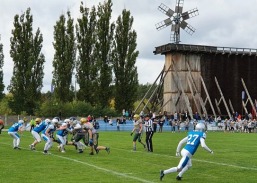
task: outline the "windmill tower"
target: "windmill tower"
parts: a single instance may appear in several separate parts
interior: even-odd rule
[[[179,52],[170,52],[165,54],[165,61],[164,72],[167,74],[163,78],[163,102],[167,105],[162,106],[162,110],[170,112],[170,113],[181,112],[181,113],[187,111],[190,115],[192,119],[193,113],[197,112],[201,114],[201,110],[200,103],[196,101],[192,92],[192,89],[198,93],[201,92],[200,73],[200,58],[196,56],[188,56],[183,53]],[[176,0],[175,10],[171,9],[162,3],[157,9],[169,17],[155,25],[157,30],[162,30],[162,29],[171,26],[171,32],[170,39],[174,45],[179,45],[180,41],[180,30],[182,29],[191,35],[195,32],[195,28],[194,28],[185,21],[189,19],[198,15],[198,10],[197,8],[184,12],[183,11],[184,0]],[[195,105],[191,106],[193,102]]]
[[[170,17],[160,22],[155,25],[157,30],[160,30],[167,27],[171,25],[171,33],[170,40],[177,44],[180,42],[180,28],[181,28],[186,31],[189,35],[191,35],[195,32],[195,28],[194,28],[185,21],[195,16],[199,15],[198,10],[197,8],[187,11],[183,13],[183,8],[184,0],[177,0],[175,8],[175,11],[174,11],[165,5],[163,4],[161,4],[158,8],[161,12]]]

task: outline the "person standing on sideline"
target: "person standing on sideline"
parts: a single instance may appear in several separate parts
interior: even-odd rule
[[[35,122],[34,118],[32,118],[30,122],[30,133],[34,128],[36,123]]]
[[[145,125],[146,139],[146,143],[148,152],[153,152],[153,148],[152,139],[154,132],[153,125],[153,121],[151,120],[149,115],[146,115],[145,118]]]
[[[2,129],[4,129],[4,122],[1,118],[0,116],[0,135],[2,131]]]
[[[169,169],[160,171],[160,180],[162,180],[164,176],[165,175],[169,173],[175,172],[179,172],[179,173],[176,178],[178,180],[182,180],[182,176],[192,165],[191,157],[193,156],[197,149],[200,144],[205,150],[212,154],[213,154],[213,151],[207,147],[206,143],[205,145],[206,134],[204,133],[205,127],[206,126],[202,123],[198,123],[196,126],[196,130],[188,133],[187,137],[183,138],[179,143],[176,150],[176,156],[181,156],[182,154],[182,157],[177,167],[173,167]],[[181,149],[182,145],[184,144],[186,143],[185,147],[182,150]]]
[[[13,148],[16,149],[20,150],[21,148],[19,147],[20,141],[20,134],[19,136],[18,132],[22,132],[23,131],[24,121],[22,120],[20,120],[16,123],[15,123],[9,128],[8,133],[13,139]]]
[[[142,120],[138,114],[136,114],[132,117],[134,118],[133,123],[134,127],[131,132],[131,136],[132,136],[134,132],[133,143],[133,151],[136,151],[136,142],[138,139],[138,142],[142,144],[145,149],[146,146],[141,140],[143,129]]]

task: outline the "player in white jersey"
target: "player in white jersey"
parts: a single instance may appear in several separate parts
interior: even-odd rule
[[[74,134],[73,139],[73,141],[75,145],[78,148],[76,148],[78,151],[78,153],[83,153],[83,148],[84,148],[86,143],[85,140],[85,130],[83,130],[81,125],[79,121],[75,120],[72,125],[73,126],[72,133]],[[82,140],[83,140],[83,143],[79,141]]]
[[[86,145],[89,145],[90,147],[90,151],[92,151],[88,154],[93,155],[94,155],[94,149],[98,155],[100,150],[106,150],[106,151],[109,155],[110,151],[110,148],[105,146],[100,146],[98,145],[98,141],[99,135],[96,130],[90,122],[85,118],[81,118],[82,129],[85,130],[85,137]]]
[[[137,141],[142,144],[145,149],[146,147],[146,146],[141,140],[143,131],[143,127],[142,120],[138,114],[136,114],[132,117],[134,118],[133,123],[134,127],[131,132],[131,136],[132,136],[134,132],[133,143],[133,151],[136,151],[136,141]]]
[[[189,132],[187,137],[183,138],[179,143],[177,147],[176,154],[176,156],[181,156],[182,154],[182,157],[177,167],[173,167],[169,169],[160,171],[160,180],[162,180],[165,174],[171,173],[174,172],[179,172],[179,173],[176,178],[178,180],[182,180],[182,175],[192,166],[191,157],[193,156],[197,149],[200,144],[205,150],[212,154],[213,154],[213,151],[209,149],[205,143],[206,135],[204,132],[205,126],[203,123],[198,123],[196,126],[196,130],[194,131]],[[181,149],[182,147],[183,143],[184,144],[186,143],[185,147],[182,150]],[[181,151],[181,154],[180,153],[180,149]]]
[[[20,137],[18,133],[18,132],[22,132],[23,130],[24,121],[22,120],[20,120],[16,123],[15,123],[9,128],[8,133],[13,139],[13,148],[15,149],[19,149],[20,151],[19,143],[20,145]]]

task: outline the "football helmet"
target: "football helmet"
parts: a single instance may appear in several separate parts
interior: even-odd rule
[[[137,119],[135,120],[137,120],[141,117],[137,114],[136,113],[133,117]]]
[[[19,120],[18,123],[19,124],[23,124],[25,122],[23,120]]]
[[[198,123],[195,128],[197,131],[204,131],[205,127],[206,126],[202,123]]]
[[[55,124],[53,125],[58,124],[59,120],[58,122],[58,119],[54,118],[52,120],[52,124]]]
[[[89,121],[85,118],[81,118],[80,121],[82,124],[87,122]]]
[[[45,118],[45,122],[48,124],[51,123],[51,120],[47,118],[46,120]]]
[[[35,121],[37,124],[41,122],[41,118],[36,118]]]

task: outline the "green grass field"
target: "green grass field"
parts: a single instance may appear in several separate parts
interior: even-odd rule
[[[109,146],[112,152],[108,155],[104,150],[95,156],[90,156],[87,148],[83,154],[78,154],[73,146],[66,146],[66,154],[58,152],[56,142],[50,151],[52,155],[46,155],[42,154],[44,142],[38,145],[36,151],[30,151],[29,146],[33,140],[32,135],[28,132],[22,134],[20,146],[23,150],[14,150],[12,147],[12,139],[5,131],[0,136],[0,149],[1,159],[0,168],[1,174],[0,179],[0,183],[12,183],[16,182],[37,183],[55,183],[60,182],[64,183],[77,182],[110,182],[114,183],[127,182],[160,182],[159,177],[159,170],[177,166],[180,158],[174,156],[178,142],[187,134],[185,132],[177,133],[163,132],[165,133],[155,133],[153,137],[154,153],[147,153],[139,143],[136,152],[131,151],[132,147],[132,138],[129,132],[100,132],[99,145]],[[212,132],[208,132],[207,135],[206,143],[214,152],[213,156],[200,147],[193,158],[193,167],[184,174],[182,182],[213,183],[217,183],[256,182],[257,166],[257,134]],[[165,175],[163,182],[178,182],[175,180],[177,173]]]

